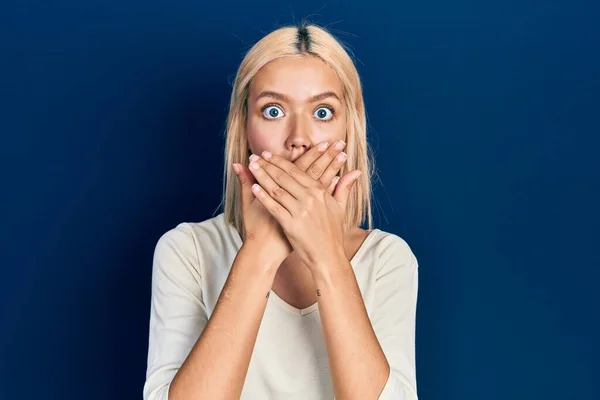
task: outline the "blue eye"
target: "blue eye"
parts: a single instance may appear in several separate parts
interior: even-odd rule
[[[282,117],[284,114],[280,107],[276,106],[268,106],[263,109],[263,115],[268,119],[276,119]]]
[[[328,107],[320,107],[315,111],[314,116],[319,119],[324,121],[328,121],[329,120],[333,117],[333,113],[334,113],[332,109]]]

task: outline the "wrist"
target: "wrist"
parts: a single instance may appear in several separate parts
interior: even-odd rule
[[[276,251],[256,242],[252,241],[250,242],[244,242],[238,253],[243,257],[248,258],[251,262],[251,264],[256,266],[261,271],[268,273],[275,273],[288,254],[282,251]]]
[[[326,257],[318,257],[310,262],[310,269],[315,281],[328,281],[332,279],[332,275],[347,268],[351,268],[351,265],[343,248],[342,249],[328,253]]]

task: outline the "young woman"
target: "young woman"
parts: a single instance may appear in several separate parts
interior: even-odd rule
[[[394,234],[372,228],[370,193],[371,166],[367,147],[365,114],[360,79],[352,60],[337,40],[322,28],[312,25],[277,29],[263,38],[247,53],[236,75],[228,116],[224,181],[224,213],[200,223],[183,223],[164,234],[157,243],[154,257],[147,378],[144,388],[145,400],[226,399],[349,399],[416,400],[415,351],[415,324],[418,278],[418,261],[406,242]],[[367,219],[369,231],[359,228]]]

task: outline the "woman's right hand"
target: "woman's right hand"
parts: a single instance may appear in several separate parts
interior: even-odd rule
[[[252,248],[251,253],[257,258],[259,263],[268,267],[278,268],[279,264],[291,253],[292,249],[280,226],[277,222],[254,195],[251,190],[252,186],[256,182],[248,167],[240,164],[234,163],[232,167],[238,178],[241,188],[242,233],[243,249]]]
[[[253,248],[252,252],[259,259],[261,264],[277,268],[293,250],[281,227],[255,196],[251,190],[252,186],[256,182],[248,167],[241,164],[234,163],[232,167],[237,176],[241,186],[241,202],[243,226],[243,246]],[[334,191],[339,178],[338,174],[345,162],[340,160],[336,157],[343,150],[345,143],[342,147],[330,146],[323,148],[322,143],[318,146],[314,146],[305,153],[294,162],[298,168],[308,173],[313,179],[318,180],[326,187],[331,195]]]

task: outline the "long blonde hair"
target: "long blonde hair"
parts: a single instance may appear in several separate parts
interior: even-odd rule
[[[340,172],[342,175],[349,170],[358,169],[362,171],[349,196],[344,224],[345,229],[360,226],[367,220],[369,230],[372,230],[371,191],[371,180],[373,161],[366,137],[366,119],[362,88],[358,72],[351,57],[340,42],[324,28],[311,24],[298,27],[290,26],[277,29],[265,36],[248,51],[240,65],[233,85],[227,122],[222,205],[224,205],[224,215],[226,223],[233,225],[241,235],[243,231],[243,223],[241,209],[241,192],[239,183],[231,167],[234,162],[248,166],[249,147],[246,133],[247,103],[252,79],[263,66],[277,58],[309,55],[319,57],[336,72],[344,88],[343,100],[347,115],[346,140],[347,162]]]

